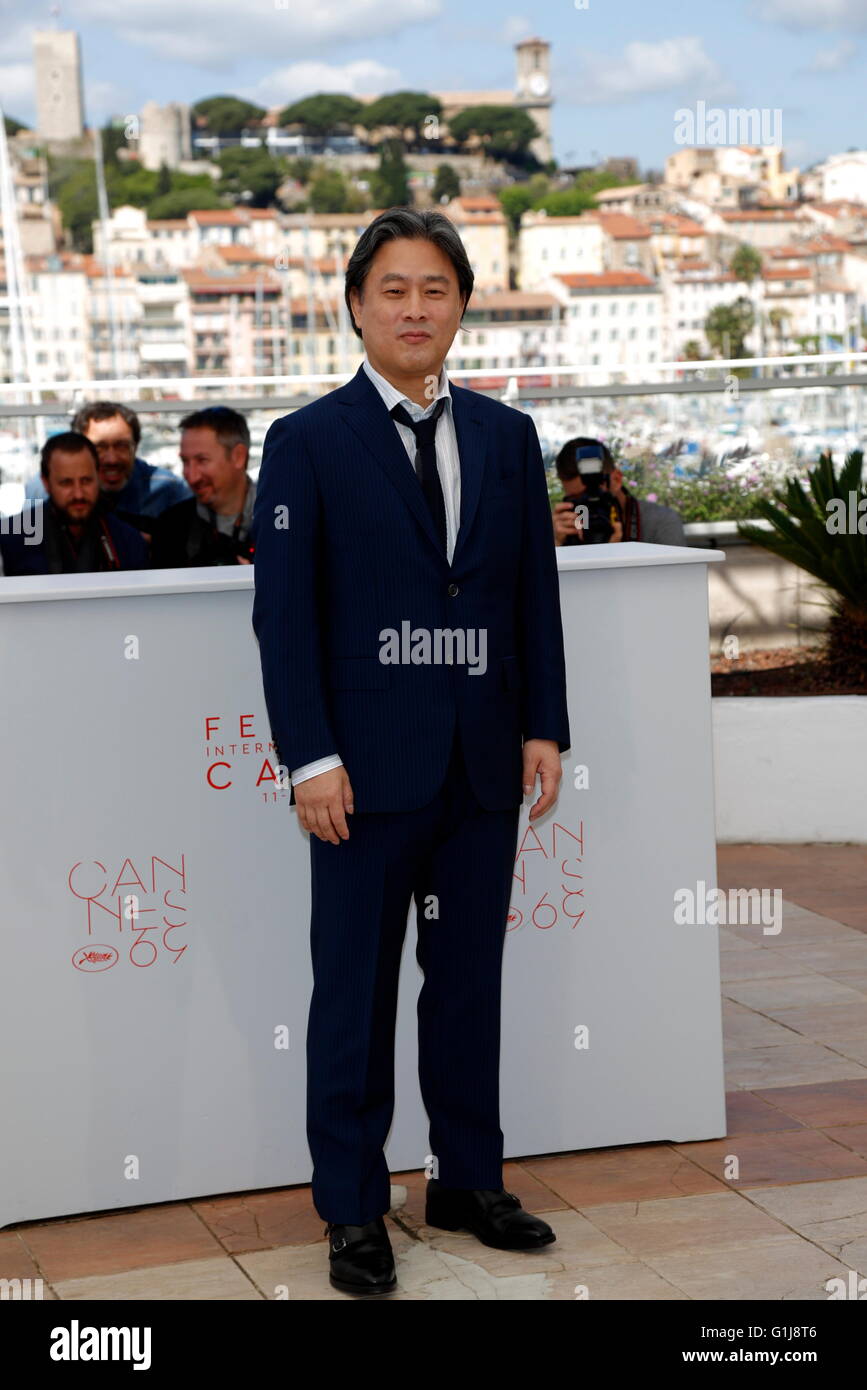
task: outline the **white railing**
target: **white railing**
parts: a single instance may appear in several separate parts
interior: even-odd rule
[[[867,352],[844,349],[830,353],[726,359],[680,360],[626,364],[611,362],[595,365],[585,362],[561,363],[538,366],[465,368],[447,359],[446,365],[449,375],[464,382],[497,377],[506,382],[511,378],[628,377],[634,382],[658,383],[660,373],[683,373],[701,376],[710,371],[716,373],[733,369],[811,367],[833,364],[854,367],[867,363]],[[307,384],[336,385],[354,376],[357,366],[343,372],[301,373],[274,375],[156,377],[119,376],[115,378],[81,379],[59,378],[28,382],[0,382],[0,401],[14,394],[40,392],[86,393],[103,396],[120,391],[130,394],[137,389],[171,391],[219,388],[229,394],[236,388],[297,388]],[[780,378],[782,388],[787,379]]]

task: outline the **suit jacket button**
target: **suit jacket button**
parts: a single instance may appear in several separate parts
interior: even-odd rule
[[[459,592],[459,587],[455,583],[451,583],[448,587],[448,592],[449,596],[456,596]]]

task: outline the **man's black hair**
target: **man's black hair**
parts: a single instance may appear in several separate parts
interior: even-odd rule
[[[239,443],[250,449],[250,432],[245,416],[232,408],[224,406],[213,406],[200,409],[189,414],[180,421],[180,430],[207,428],[213,430],[219,441],[228,452]]]
[[[91,421],[103,421],[119,416],[126,422],[132,433],[134,445],[138,447],[141,437],[141,429],[138,416],[132,409],[120,403],[102,400],[85,404],[77,410],[71,422],[71,430],[84,434],[87,426]]]
[[[345,300],[354,331],[358,337],[362,336],[355,322],[350,299],[350,290],[355,289],[361,298],[366,278],[375,255],[385,242],[395,239],[423,239],[429,241],[447,256],[456,272],[459,292],[465,310],[473,290],[474,274],[461,238],[451,220],[439,211],[397,207],[383,212],[366,227],[355,246],[347,266],[345,277]]]
[[[40,459],[40,474],[43,479],[48,479],[51,459],[56,452],[62,452],[70,454],[76,454],[87,451],[93,459],[95,465],[98,469],[99,458],[93,443],[82,433],[75,431],[68,431],[51,436],[43,446]]]
[[[587,437],[575,437],[565,443],[557,455],[555,461],[555,466],[558,477],[564,482],[577,476],[579,471],[575,455],[576,449],[597,446],[601,453],[600,467],[597,471],[605,473],[609,472],[617,465],[610,451],[602,441]]]

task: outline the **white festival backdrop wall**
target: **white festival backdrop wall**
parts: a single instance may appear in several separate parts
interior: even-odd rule
[[[0,580],[0,748],[0,894],[2,929],[0,1102],[7,1139],[0,1149],[0,1226],[22,1220],[308,1182],[312,1171],[305,1131],[305,1034],[309,992],[309,845],[286,790],[277,789],[251,614],[252,573],[225,569]],[[504,964],[501,1094],[506,1157],[662,1140],[701,1140],[725,1134],[717,928],[675,925],[675,891],[716,882],[706,566],[723,552],[631,544],[559,553],[572,741],[556,808],[531,827],[522,809]],[[420,983],[412,908],[404,947],[396,1046],[396,1110],[386,1154],[392,1171],[425,1168],[430,1146],[416,1072],[415,1002]]]

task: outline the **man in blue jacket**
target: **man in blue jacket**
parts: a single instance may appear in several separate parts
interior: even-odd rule
[[[138,415],[122,403],[110,401],[94,401],[81,406],[73,418],[70,429],[87,437],[97,450],[102,511],[114,513],[121,521],[134,526],[149,538],[153,533],[155,521],[169,508],[193,496],[185,481],[168,470],[148,463],[136,454],[142,437]],[[41,475],[27,481],[24,495],[30,500],[44,500],[46,494]]]
[[[144,569],[149,567],[148,547],[139,532],[113,515],[101,511],[96,449],[86,437],[73,431],[51,436],[41,451],[41,472],[47,500],[27,503],[20,516],[4,519],[0,537],[4,574],[10,576]]]
[[[291,774],[300,824],[311,833],[313,989],[307,1032],[307,1131],[313,1162],[313,1200],[329,1235],[330,1282],[353,1293],[385,1293],[397,1284],[384,1216],[391,1203],[384,1150],[394,1103],[394,1035],[398,973],[409,904],[415,897],[423,984],[418,1003],[420,1085],[430,1122],[432,1177],[427,1185],[427,1224],[469,1231],[494,1248],[530,1250],[556,1239],[552,1230],[502,1187],[503,1136],[498,1119],[501,966],[522,796],[541,784],[532,820],[554,805],[569,737],[558,579],[544,466],[530,417],[449,382],[443,364],[472,291],[473,275],[460,236],[441,212],[399,209],[384,212],[365,229],[347,267],[345,295],[366,358],[350,383],[271,425],[265,443],[254,514],[256,588],[253,613],[270,722],[281,762]]]

